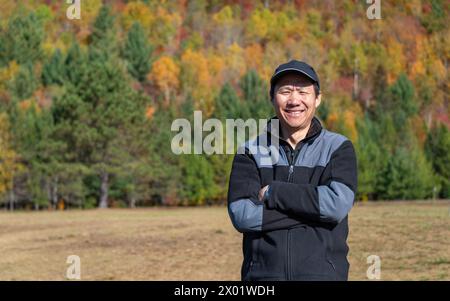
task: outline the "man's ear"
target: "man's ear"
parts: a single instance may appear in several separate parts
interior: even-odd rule
[[[320,94],[316,97],[315,101],[315,105],[316,109],[320,104],[321,102],[321,98],[322,94]]]

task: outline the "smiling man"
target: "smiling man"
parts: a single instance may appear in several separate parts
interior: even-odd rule
[[[315,70],[309,65],[303,62],[293,60],[279,66],[275,71],[271,79],[270,95],[276,114],[269,122],[265,132],[253,140],[244,143],[244,151],[235,155],[230,178],[228,194],[228,211],[234,227],[243,234],[243,261],[241,272],[241,280],[347,280],[349,271],[347,238],[348,234],[348,214],[353,205],[357,187],[357,170],[355,153],[351,141],[342,135],[325,130],[315,115],[316,109],[321,104],[320,82]],[[277,158],[272,164],[262,163],[262,154],[258,152],[261,141],[269,141],[269,146],[276,146]],[[278,121],[280,130],[279,136],[270,125]]]

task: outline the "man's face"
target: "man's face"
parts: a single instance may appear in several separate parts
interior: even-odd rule
[[[295,74],[287,74],[280,78],[275,86],[273,105],[282,126],[292,131],[304,129],[309,125],[321,100],[321,95],[315,95],[314,87],[311,81],[305,77],[298,74]]]

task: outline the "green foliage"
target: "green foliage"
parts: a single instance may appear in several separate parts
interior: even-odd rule
[[[48,61],[44,64],[42,74],[42,83],[46,86],[53,84],[57,84],[59,85],[63,84],[65,77],[64,59],[60,49],[56,49],[56,50]]]
[[[438,179],[438,183],[440,187],[439,196],[443,198],[450,198],[450,132],[448,128],[444,125],[440,125],[429,132],[426,143],[426,149],[427,155],[429,159],[432,163],[433,169],[436,174]]]
[[[441,0],[432,0],[427,3],[429,6],[431,3],[431,11],[422,17],[421,21],[424,27],[431,33],[443,30],[448,26],[448,2]]]
[[[183,178],[182,179],[181,197],[186,200],[186,203],[190,205],[202,205],[213,198],[217,192],[217,188],[214,182],[214,170],[213,168],[205,156],[193,155],[186,155],[181,158],[181,164]]]
[[[90,34],[89,41],[90,41],[89,56],[94,59],[107,60],[110,56],[118,55],[118,41],[116,36],[115,23],[115,18],[111,12],[111,7],[107,5],[103,5],[100,9],[97,17],[94,22],[91,35]]]
[[[376,186],[377,188],[377,181],[383,176],[379,174],[379,171],[384,169],[385,163],[385,158],[383,151],[380,147],[380,136],[379,129],[376,124],[367,116],[357,123],[358,131],[358,139],[355,145],[355,149],[357,157],[358,173],[358,198],[363,200],[376,199],[377,193]]]
[[[268,92],[268,85],[265,83],[263,81],[254,70],[251,70],[243,76],[240,81],[240,86],[243,93],[243,99],[245,104],[244,111],[247,106],[249,111],[248,116],[252,118],[259,119],[270,118],[270,114],[272,114],[272,106],[269,99]]]
[[[136,79],[142,82],[145,80],[146,76],[149,72],[151,67],[151,56],[153,52],[153,48],[148,42],[144,31],[139,22],[135,22],[128,33],[127,37],[123,51],[123,56],[127,61],[128,72]]]
[[[30,63],[20,66],[18,74],[15,77],[10,84],[10,89],[15,97],[20,100],[26,99],[32,96],[39,83],[34,74],[34,69],[32,64]]]
[[[235,89],[233,89],[231,85],[227,83],[222,88],[219,94],[216,98],[215,112],[215,116],[219,118],[228,119],[233,119],[242,118],[248,116],[248,112],[245,116],[245,110],[246,109],[242,110],[242,106],[238,97],[236,93]]]
[[[33,63],[42,57],[42,50],[41,46],[44,39],[44,32],[41,21],[35,13],[19,10],[19,12],[9,20],[6,32],[1,35],[0,41],[2,45],[2,54],[0,57],[0,65],[6,65],[9,61],[14,60],[20,64]]]
[[[423,152],[418,147],[411,150],[401,147],[399,147],[392,156],[390,156],[384,169],[381,173],[378,189],[381,199],[400,199],[404,200],[411,199],[421,199],[430,197],[433,192],[433,187],[434,181],[432,168],[427,161]]]

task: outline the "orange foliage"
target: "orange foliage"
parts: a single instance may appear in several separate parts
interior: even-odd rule
[[[168,101],[171,93],[175,92],[179,86],[179,82],[178,78],[180,73],[180,69],[178,65],[174,61],[171,57],[167,56],[161,56],[158,60],[154,62],[151,72],[147,76],[149,80],[154,82],[161,92],[165,93],[165,100]]]

